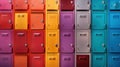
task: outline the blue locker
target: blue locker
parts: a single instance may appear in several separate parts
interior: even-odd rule
[[[120,30],[109,30],[108,35],[108,52],[120,52]]]
[[[120,0],[112,0],[108,1],[110,2],[109,6],[110,10],[120,10]]]
[[[92,52],[106,52],[106,30],[92,30],[91,38],[92,40],[91,39],[92,47]]]
[[[106,65],[106,54],[104,53],[92,53],[92,66],[90,67],[106,67],[107,63]]]

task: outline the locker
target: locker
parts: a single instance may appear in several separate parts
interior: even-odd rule
[[[27,10],[28,8],[28,0],[14,0],[14,9],[19,10]]]
[[[92,29],[105,29],[107,25],[106,26],[107,22],[107,18],[105,13],[103,12],[98,12],[100,13],[94,12],[92,15]]]
[[[13,55],[11,54],[0,54],[0,67],[13,67]]]
[[[49,52],[58,52],[59,50],[59,30],[47,30],[46,37],[46,51]]]
[[[90,52],[90,30],[77,30],[76,33],[76,51],[79,52]]]
[[[107,66],[106,55],[105,53],[96,53],[94,54],[93,52],[92,57],[92,67],[107,67],[106,64]]]
[[[46,67],[59,67],[59,53],[49,53],[47,54],[46,55]]]
[[[120,30],[109,30],[108,35],[108,51],[111,52],[120,52]]]
[[[90,18],[90,12],[88,11],[81,12],[79,11],[77,12],[76,13],[76,17],[77,15],[76,22],[76,29],[89,29],[90,27],[90,21],[91,23]]]
[[[110,0],[109,3],[110,1],[110,6],[109,4],[110,10],[120,10],[120,0]]]
[[[23,55],[25,54],[21,55],[15,55],[14,58],[14,67],[28,67],[28,61],[27,63],[28,58],[27,60],[27,55]]]
[[[12,40],[12,31],[10,30],[0,30],[0,53],[12,53],[12,43],[13,45]]]
[[[75,45],[74,39],[75,41],[74,37],[75,39],[74,35],[74,31],[69,31],[63,30],[65,31],[61,31],[60,36],[60,41],[61,45],[60,43],[61,47],[60,45],[61,50],[60,48],[61,52],[68,53],[74,53]]]
[[[61,57],[60,62],[61,60],[60,65],[62,67],[75,67],[75,60],[74,62],[75,58],[74,60],[74,54],[73,53],[71,54],[66,54],[62,53],[60,59]]]
[[[31,24],[30,25],[31,29],[44,29],[45,28],[44,24],[45,26],[44,14],[42,13],[31,13],[31,17],[30,20]]]
[[[30,6],[31,10],[44,10],[44,5],[45,1],[43,0],[39,0],[33,1],[35,0],[30,0]]]
[[[44,30],[31,30],[30,35],[30,51],[33,53],[42,53],[46,50],[44,50],[45,46],[45,41],[43,40],[45,40],[44,38],[45,36],[44,37],[44,33],[45,35]]]
[[[90,0],[76,0],[76,9],[79,10],[89,10],[90,8]]]
[[[61,19],[60,26],[61,30],[70,29],[74,29],[75,22],[74,21],[74,12],[73,11],[69,11],[65,12],[66,11],[61,11],[61,17],[60,21]]]
[[[13,25],[12,16],[12,12],[10,11],[3,11],[5,12],[0,12],[0,29],[12,29],[12,23]]]
[[[92,37],[91,35],[92,39],[91,37],[92,41],[91,39],[92,45],[92,51],[95,52],[106,52],[106,48],[107,50],[106,45],[107,47],[106,42],[106,33],[107,35],[106,30],[92,30]]]
[[[74,0],[61,0],[61,10],[70,10],[68,11],[73,10],[74,10]]]
[[[59,0],[54,0],[50,1],[52,0],[47,0],[46,3],[46,9],[49,10],[58,10],[59,8]]]
[[[15,29],[27,29],[28,27],[28,14],[26,13],[15,13]]]
[[[15,53],[27,53],[28,50],[27,45],[28,47],[27,40],[27,31],[23,30],[17,30],[15,31],[14,32],[14,45],[15,43],[14,47]]]
[[[118,53],[113,53],[115,54],[111,53],[111,55],[109,52],[108,57],[108,67],[119,67],[120,65],[120,54]]]
[[[92,10],[106,10],[107,6],[107,0],[92,0]]]
[[[12,8],[12,0],[0,0],[0,10],[11,10]]]
[[[110,28],[120,28],[120,22],[119,24],[120,18],[120,13],[118,12],[111,13],[113,12],[110,13],[110,18],[109,18],[110,20],[109,24]]]
[[[28,66],[33,67],[45,67],[45,58],[44,54],[31,54],[30,57],[30,65]]]

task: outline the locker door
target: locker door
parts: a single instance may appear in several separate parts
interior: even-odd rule
[[[10,30],[0,30],[0,53],[11,53],[12,51],[12,31]]]
[[[106,50],[106,30],[92,30],[92,37],[91,35],[92,39],[91,37],[92,41],[91,40],[92,43],[92,51],[95,52],[105,52]]]
[[[12,0],[0,0],[0,10],[10,10],[12,7]]]
[[[61,19],[60,25],[62,30],[65,29],[63,30],[68,29],[74,29],[74,23],[75,25],[74,19],[74,15],[73,11],[69,11],[68,13],[68,11],[66,12],[62,11],[61,13],[61,17],[60,21]]]
[[[39,53],[44,52],[44,45],[45,47],[44,38],[44,33],[45,35],[44,30],[32,30],[30,33],[30,51],[33,53]]]
[[[58,12],[54,11],[49,12],[51,11],[49,11],[47,14],[47,21],[46,19],[47,23],[47,27],[46,25],[47,29],[58,29],[59,28],[58,24],[59,26],[59,16]]]
[[[109,4],[110,10],[120,10],[120,0],[110,0],[110,6]]]
[[[27,53],[28,49],[27,48],[28,44],[27,46],[27,31],[20,30],[16,30],[15,32],[14,30],[14,44],[15,42],[14,48],[16,53]]]
[[[106,61],[107,63],[106,58],[106,54],[100,54],[96,53],[98,54],[92,54],[92,67],[106,67]]]
[[[66,53],[70,52],[74,52],[75,47],[73,46],[75,46],[74,41],[75,40],[74,37],[74,31],[61,31],[60,37],[61,49],[60,48],[61,52],[68,52]]]
[[[59,53],[53,54],[55,53],[51,54],[53,53],[49,54],[46,54],[46,67],[59,67]]]
[[[58,52],[59,50],[59,30],[49,30],[48,32],[47,30],[46,39],[46,45],[47,49],[46,47],[47,52]]]
[[[31,54],[30,57],[30,67],[45,67],[45,58],[44,54]]]
[[[28,14],[26,13],[15,13],[15,29],[27,29],[28,25]]]
[[[79,30],[78,32],[77,30],[76,39],[76,51],[79,52],[90,52],[90,31],[88,30]]]
[[[76,55],[76,67],[89,67],[89,55]]]
[[[14,67],[28,67],[28,61],[27,63],[28,58],[27,60],[27,55],[15,55],[14,58]]]
[[[74,10],[74,0],[61,0],[61,10]]]
[[[92,10],[105,10],[107,6],[106,4],[108,3],[106,1],[108,0],[92,0]]]
[[[90,0],[76,0],[76,9],[79,10],[89,10],[90,8]]]
[[[31,19],[30,20],[31,24],[30,25],[31,29],[44,29],[45,22],[44,19],[44,14],[42,13],[31,13]]]
[[[59,0],[54,0],[50,1],[52,0],[47,0],[46,2],[46,6],[47,10],[58,10],[59,6]]]
[[[30,0],[30,6],[31,10],[44,10],[44,5],[45,1],[43,0],[39,0],[33,1],[35,0]]]
[[[3,12],[0,12],[0,29],[12,29],[12,23],[13,25],[12,18],[12,13],[10,12],[5,12],[7,11]]]
[[[14,0],[14,8],[17,10],[27,10],[28,8],[28,0]]]
[[[63,67],[74,67],[75,65],[74,61],[75,63],[74,59],[75,60],[74,58],[74,54],[61,54],[61,59],[60,66]]]
[[[81,12],[80,11],[75,13],[77,13],[77,19],[76,17],[77,21],[76,19],[77,24],[76,22],[76,28],[79,29],[89,29],[90,27],[90,12],[89,11]]]

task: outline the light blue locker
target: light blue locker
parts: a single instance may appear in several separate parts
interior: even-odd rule
[[[110,2],[109,6],[110,10],[120,10],[120,0],[112,0],[108,1]]]

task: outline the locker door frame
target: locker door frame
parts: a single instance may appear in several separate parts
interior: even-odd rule
[[[0,6],[0,10],[11,10],[12,8],[12,0],[8,0],[8,3],[8,4],[7,4],[7,0],[6,2],[5,0],[1,0],[0,2],[2,1],[2,3],[0,3],[1,7]],[[5,7],[6,3],[7,5],[7,7],[6,5]],[[5,6],[3,6],[1,5],[3,5]],[[3,7],[4,7],[4,8],[3,9]]]

